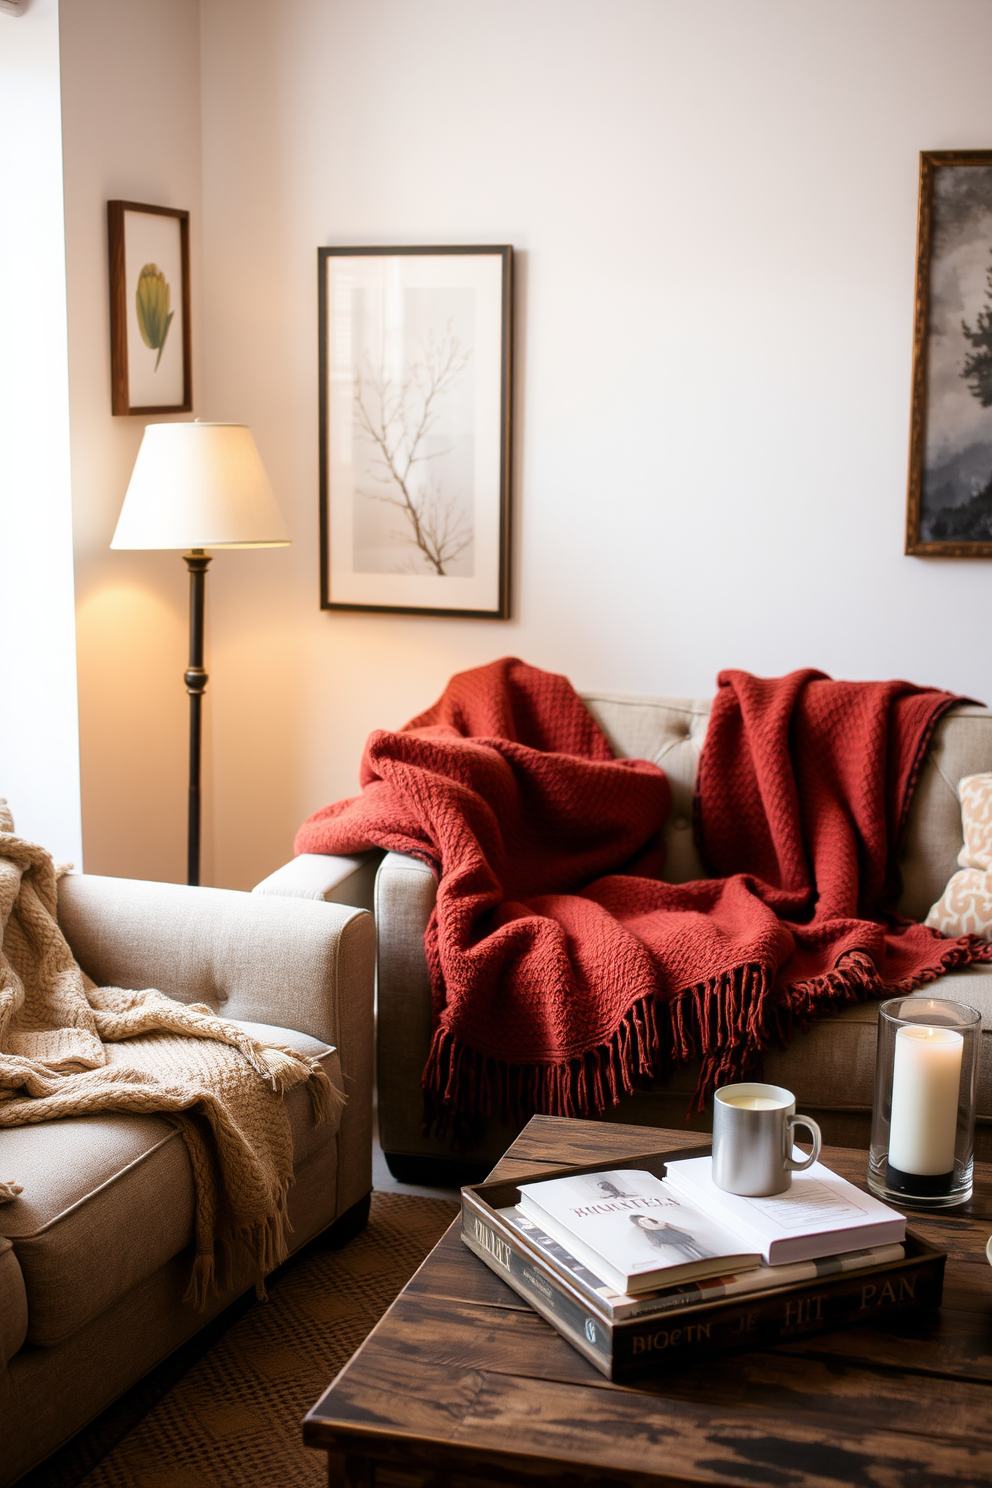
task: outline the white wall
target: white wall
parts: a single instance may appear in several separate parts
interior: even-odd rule
[[[847,677],[902,675],[985,696],[988,564],[902,556],[919,150],[992,144],[992,97],[986,83],[992,12],[987,0],[507,0],[283,0],[63,0],[62,24],[73,456],[85,841],[90,869],[181,879],[185,828],[185,576],[178,554],[110,554],[108,545],[144,421],[110,418],[104,204],[113,195],[189,207],[194,215],[194,389],[200,416],[250,422],[295,536],[292,549],[217,554],[209,580],[205,881],[247,887],[289,855],[294,829],[311,810],[356,788],[361,743],[374,725],[396,726],[438,694],[450,672],[512,651],[589,687],[708,695],[725,665],[772,675],[805,664]],[[512,242],[518,251],[514,601],[510,623],[322,613],[318,610],[316,282],[317,244]]]
[[[47,846],[57,861],[81,862],[79,751],[76,700],[66,327],[65,267],[59,91],[58,0],[36,0],[26,15],[0,15],[0,197],[3,204],[3,230],[0,234],[0,606],[0,708],[0,793],[9,799],[19,833]]]
[[[180,553],[111,552],[109,546],[146,420],[111,415],[106,202],[117,198],[191,210],[195,412],[200,401],[200,124],[199,9],[197,0],[61,0],[62,65],[72,453],[84,831],[88,871],[185,882],[187,699],[182,679],[187,647],[187,577]],[[210,873],[209,840],[203,862]]]
[[[293,549],[222,556],[215,564],[211,657],[218,882],[247,886],[289,854],[294,828],[310,810],[355,789],[360,748],[370,727],[397,725],[436,696],[450,672],[511,651],[587,686],[709,696],[719,668],[736,665],[769,675],[810,664],[844,677],[899,676],[986,696],[988,564],[903,557],[919,150],[992,144],[992,7],[984,0],[513,0],[495,6],[476,0],[202,0],[205,338],[208,415],[249,420],[293,529]],[[318,610],[316,272],[317,244],[504,242],[518,249],[514,617],[509,623],[322,613]]]

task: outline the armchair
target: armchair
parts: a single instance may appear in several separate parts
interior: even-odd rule
[[[200,1313],[183,1299],[190,1273],[194,1192],[188,1152],[176,1128],[165,1116],[101,1114],[0,1131],[0,1174],[24,1186],[19,1198],[0,1206],[0,1488],[4,1488],[66,1440],[251,1284],[247,1271]],[[316,1127],[304,1085],[285,1097],[293,1135],[295,1180],[289,1198],[293,1250],[323,1231],[341,1243],[365,1223],[370,1195],[374,947],[372,918],[361,910],[335,905],[80,874],[65,876],[59,883],[58,921],[79,963],[98,984],[140,989],[153,986],[183,1002],[205,1002],[223,1016],[244,1023],[255,1036],[318,1058],[347,1101],[340,1118]]]

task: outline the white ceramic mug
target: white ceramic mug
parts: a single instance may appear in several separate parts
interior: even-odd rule
[[[795,1097],[785,1088],[762,1083],[742,1083],[717,1089],[714,1097],[712,1174],[714,1183],[725,1191],[747,1197],[768,1196],[783,1192],[791,1186],[791,1172],[806,1170],[818,1159],[821,1145],[821,1134],[817,1123],[807,1116],[795,1115]],[[805,1126],[813,1139],[813,1151],[805,1161],[797,1162],[792,1157],[794,1128]]]

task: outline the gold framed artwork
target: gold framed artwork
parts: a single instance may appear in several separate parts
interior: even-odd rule
[[[505,619],[509,614],[510,441],[512,248],[505,245],[470,247],[327,247],[318,249],[320,433],[321,608]]]
[[[992,557],[992,150],[923,152],[921,163],[906,552],[913,556]]]
[[[189,211],[116,200],[107,203],[110,288],[111,367],[112,414],[139,415],[192,411],[189,260]]]

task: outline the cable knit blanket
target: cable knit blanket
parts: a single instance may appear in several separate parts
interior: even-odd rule
[[[856,999],[906,992],[992,950],[972,936],[950,941],[898,915],[897,849],[932,728],[954,697],[902,683],[841,683],[809,670],[771,681],[732,671],[721,674],[697,780],[697,835],[714,877],[680,886],[660,882],[659,833],[671,805],[667,780],[653,763],[615,759],[609,744],[567,680],[508,659],[454,677],[439,702],[396,734],[379,730],[369,737],[361,769],[362,797],[327,807],[302,826],[296,852],[351,852],[375,846],[420,857],[439,874],[437,903],[424,939],[433,989],[433,1040],[424,1078],[428,1120],[470,1136],[474,1117],[492,1114],[518,1122],[529,1114],[592,1115],[681,1062],[701,1058],[697,1104],[717,1085],[757,1070],[763,1050],[812,1018]]]
[[[292,1138],[283,1093],[306,1080],[317,1120],[325,1118],[340,1099],[320,1065],[280,1048],[261,1044],[202,1004],[185,1005],[154,990],[135,991],[95,986],[76,963],[57,923],[57,876],[49,853],[16,835],[7,802],[0,802],[0,1128],[105,1112],[164,1113],[180,1128],[192,1162],[196,1188],[195,1256],[188,1297],[201,1307],[212,1290],[222,1288],[239,1251],[253,1259],[257,1285],[288,1253],[287,1193],[293,1176]],[[13,1201],[22,1188],[10,1179],[0,1183],[0,1203]]]

